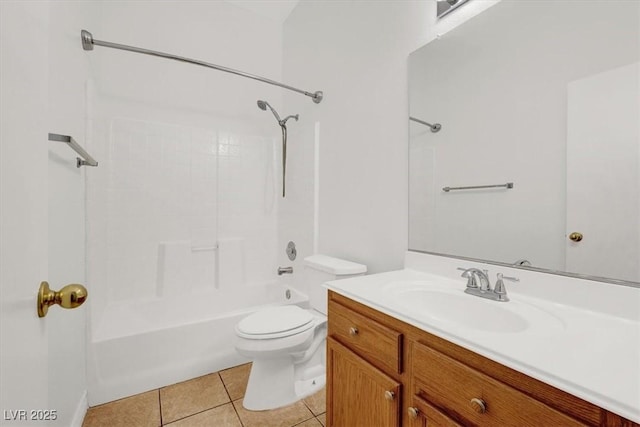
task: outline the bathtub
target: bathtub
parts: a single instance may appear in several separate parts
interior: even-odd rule
[[[270,283],[265,285],[245,287],[222,291],[218,290],[113,304],[106,307],[98,324],[90,326],[88,345],[88,405],[93,406],[164,386],[248,362],[249,360],[237,354],[233,346],[234,326],[242,318],[262,307],[277,305],[294,304],[308,308],[308,297],[294,289],[279,283]]]

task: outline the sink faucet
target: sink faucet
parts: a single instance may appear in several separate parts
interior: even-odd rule
[[[513,277],[506,277],[501,273],[497,273],[497,279],[494,290],[492,289],[488,275],[488,271],[475,268],[458,268],[459,270],[463,270],[462,277],[467,278],[467,285],[465,291],[465,293],[496,301],[505,302],[509,301],[507,294],[506,288],[504,284],[504,280],[508,280],[517,282],[520,279]]]
[[[468,279],[467,284],[467,288],[476,289],[483,291],[491,291],[490,281],[488,277],[488,270],[481,270],[477,268],[458,268],[458,270],[464,270],[461,276]]]

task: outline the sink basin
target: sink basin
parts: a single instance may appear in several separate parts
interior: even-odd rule
[[[497,302],[464,293],[464,284],[461,289],[457,289],[428,282],[395,282],[385,286],[384,291],[396,307],[411,313],[414,317],[423,318],[431,323],[443,323],[480,331],[499,333],[516,333],[532,328],[563,327],[563,322],[555,316],[531,304],[527,304],[520,301]]]

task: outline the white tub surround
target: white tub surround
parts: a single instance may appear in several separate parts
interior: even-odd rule
[[[329,289],[553,386],[633,421],[640,423],[640,287],[622,286],[581,279],[565,277],[412,252],[407,252],[405,259],[405,269],[346,280],[326,283]],[[510,302],[497,302],[465,294],[466,279],[461,278],[457,267],[488,269],[492,285],[498,273],[519,278],[519,283],[506,282]],[[434,298],[441,298],[448,310],[429,306]]]
[[[234,327],[241,319],[261,308],[293,304],[307,308],[309,298],[291,288],[274,281],[257,287],[194,293],[182,298],[153,298],[145,300],[134,300],[129,303],[114,303],[105,308],[100,323],[94,326],[88,351],[88,403],[93,406],[189,379],[248,362],[248,359],[238,354],[233,347]]]

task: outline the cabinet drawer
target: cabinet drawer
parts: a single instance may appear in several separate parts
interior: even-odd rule
[[[402,373],[402,334],[343,306],[330,304],[328,322],[329,334],[338,340],[375,366],[387,372]],[[339,306],[339,310],[334,309]]]
[[[460,424],[496,426],[582,426],[585,425],[540,402],[504,384],[434,350],[418,343],[413,343],[412,353],[413,383],[411,392],[430,403]]]

